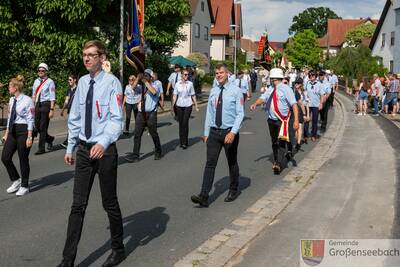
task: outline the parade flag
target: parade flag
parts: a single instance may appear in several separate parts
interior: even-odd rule
[[[127,30],[127,39],[128,43],[126,53],[126,58],[129,63],[136,68],[139,73],[143,73],[145,68],[145,62],[144,39],[144,0],[129,0],[129,4]]]
[[[271,61],[271,57],[269,51],[269,46],[268,35],[266,34],[264,35],[262,35],[259,43],[258,52],[261,56],[260,64],[266,69],[270,69]]]

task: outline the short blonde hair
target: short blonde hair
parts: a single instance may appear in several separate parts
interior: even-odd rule
[[[107,55],[107,51],[105,46],[102,41],[96,40],[89,40],[91,41],[87,41],[84,45],[83,50],[85,50],[91,47],[96,47],[99,54],[102,55],[102,54]]]
[[[17,88],[17,90],[21,92],[23,91],[24,83],[24,76],[20,75],[17,75],[17,77],[11,79],[9,83],[10,86],[13,87]]]

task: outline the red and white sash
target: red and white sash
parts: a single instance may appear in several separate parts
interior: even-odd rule
[[[38,86],[35,91],[35,102],[36,104],[39,98],[38,96],[39,96],[43,88],[43,86],[47,80],[47,78],[42,81],[41,82]]]
[[[282,123],[280,129],[278,139],[283,140],[288,142],[290,141],[289,136],[289,120],[291,115],[291,111],[288,112],[287,116],[283,116],[279,110],[277,98],[277,92],[276,88],[273,93],[271,107],[274,113]]]

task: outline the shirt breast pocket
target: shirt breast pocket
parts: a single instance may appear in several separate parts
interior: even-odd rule
[[[105,120],[107,115],[109,112],[110,105],[109,104],[109,99],[105,99],[103,98],[98,100],[97,100],[95,104],[96,112],[97,116],[96,116],[99,121],[103,121]]]

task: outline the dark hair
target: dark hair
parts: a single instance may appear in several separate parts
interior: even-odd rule
[[[224,68],[225,70],[229,70],[228,69],[227,65],[223,63],[220,63],[215,66],[215,70],[220,70],[218,69]]]
[[[70,74],[69,77],[77,81],[78,81],[78,75],[74,74]]]
[[[102,54],[107,55],[107,51],[105,46],[102,41],[96,40],[90,40],[85,43],[83,47],[83,50],[85,50],[91,47],[96,47],[98,52],[98,53],[102,55]]]
[[[182,67],[178,64],[175,64],[174,68],[180,68]]]

